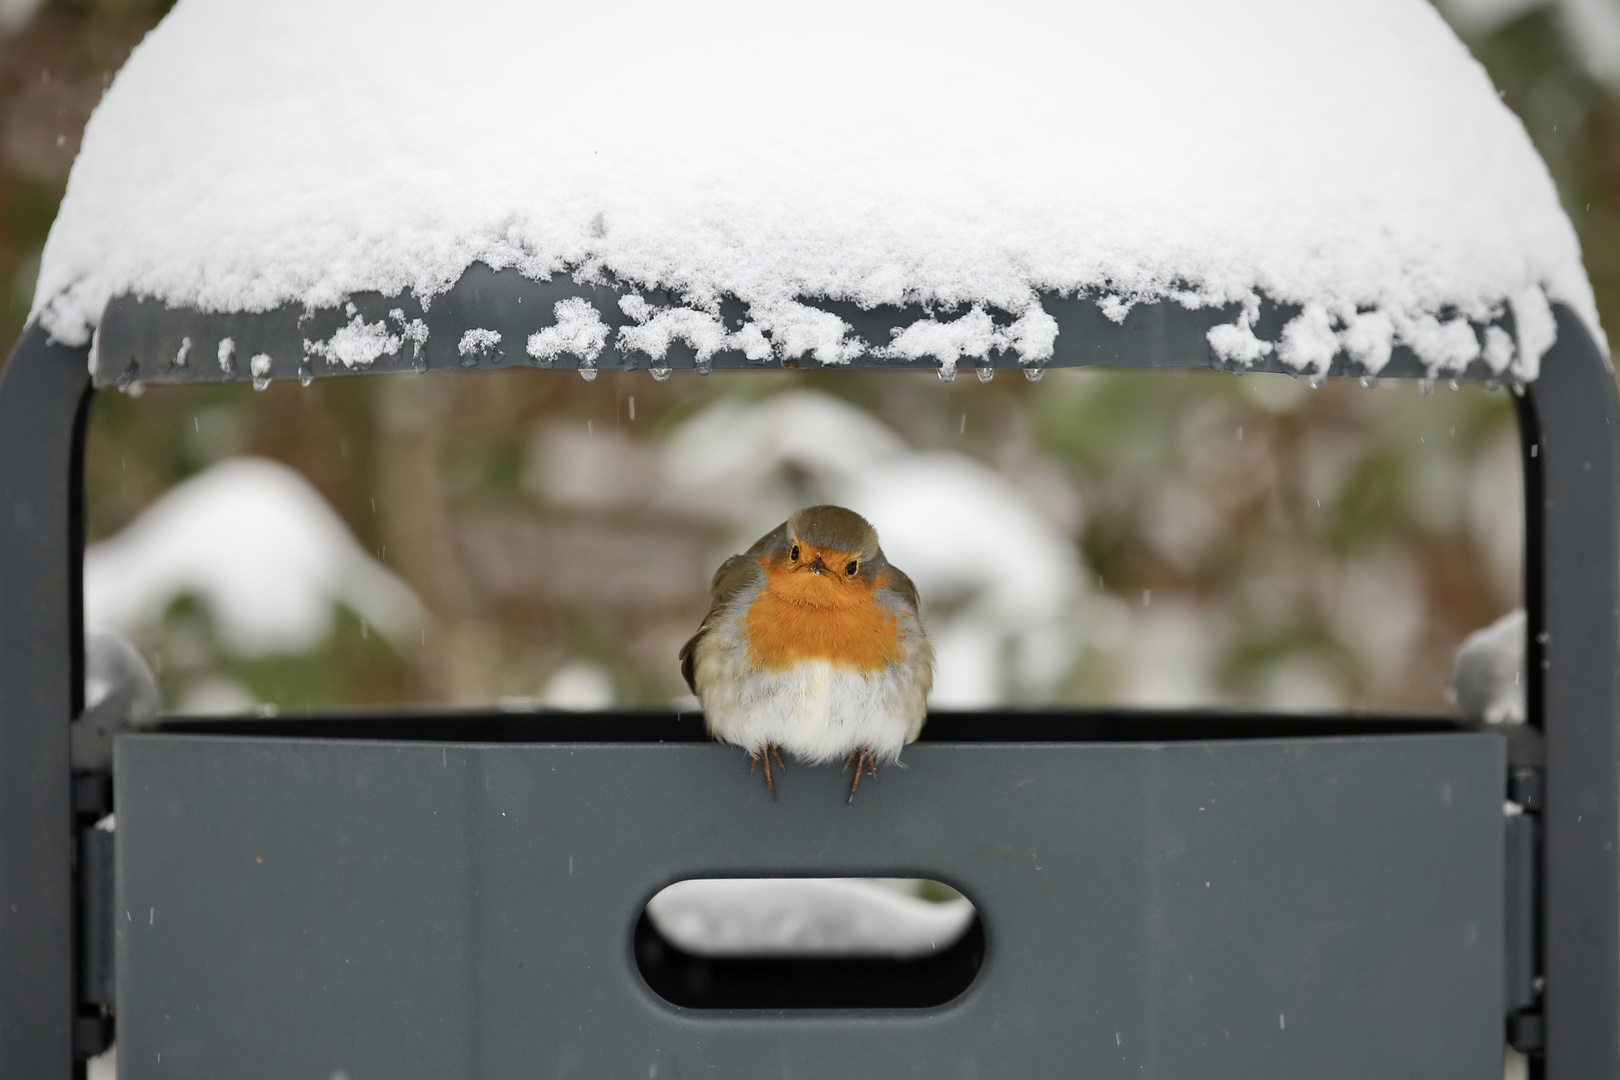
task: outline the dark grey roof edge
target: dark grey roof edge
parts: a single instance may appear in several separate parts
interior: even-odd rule
[[[264,312],[217,313],[170,307],[156,299],[117,295],[107,303],[96,337],[94,385],[103,388],[136,384],[308,379],[347,374],[530,367],[562,369],[635,370],[654,368],[654,357],[617,348],[617,330],[635,323],[620,310],[619,300],[633,289],[609,282],[584,284],[563,273],[543,281],[474,263],[450,290],[424,305],[411,294],[355,293],[343,306],[312,311],[290,304]],[[1212,327],[1237,321],[1239,305],[1191,309],[1172,300],[1134,305],[1117,324],[1104,315],[1095,297],[1046,295],[1040,302],[1060,326],[1053,356],[1041,367],[1204,368],[1299,374],[1272,354],[1243,369],[1224,362],[1214,354],[1206,335]],[[574,297],[589,302],[610,330],[606,346],[591,365],[566,352],[544,362],[527,355],[528,336],[555,324],[555,304]],[[867,353],[847,363],[823,364],[810,356],[751,360],[738,349],[720,350],[701,366],[691,345],[676,340],[657,366],[659,370],[804,368],[934,370],[939,360],[886,358]],[[803,300],[809,306],[838,315],[869,345],[887,345],[895,330],[935,314],[949,319],[960,314],[912,305],[863,309],[847,301]],[[384,325],[399,345],[368,363],[349,366],[310,347],[327,340],[357,317],[370,326]],[[1263,340],[1275,341],[1299,307],[1264,302],[1252,331]],[[1378,378],[1427,378],[1432,374],[1410,349],[1398,345]],[[500,334],[499,344],[461,354],[462,335],[477,328]],[[743,303],[723,299],[719,314],[728,330],[740,330],[747,316]],[[677,297],[660,290],[634,289],[655,311],[683,306]],[[1370,373],[1340,352],[1327,373],[1331,377],[1363,377]],[[1501,378],[1478,359],[1454,377],[1482,380]],[[989,355],[994,368],[1024,367],[1012,351]],[[1012,313],[991,311],[999,326],[1013,323]],[[1510,312],[1495,321],[1511,334]],[[961,367],[979,366],[986,362],[964,357]]]

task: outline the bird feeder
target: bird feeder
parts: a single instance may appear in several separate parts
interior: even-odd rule
[[[34,314],[0,381],[0,944],[0,1074],[64,1079],[116,1031],[120,1075],[823,1077],[1493,1076],[1506,1038],[1555,1080],[1620,1077],[1620,880],[1617,876],[1617,394],[1574,237],[1543,165],[1475,62],[1424,2],[912,5],[398,5],[182,0],[118,74],[90,123],[44,257]],[[110,776],[70,770],[69,724],[82,709],[81,452],[89,396],[139,386],[537,368],[560,380],[605,370],[1012,369],[1085,366],[1285,372],[1303,377],[1501,380],[1517,393],[1525,488],[1529,730],[1518,740],[1448,719],[1092,710],[939,714],[882,785],[846,807],[836,777],[795,776],[795,798],[766,806],[690,713],[509,716],[483,712],[196,722],[120,736]],[[977,907],[976,953],[951,1000],[670,1001],[635,945],[648,897],[683,878],[907,875],[947,881]]]

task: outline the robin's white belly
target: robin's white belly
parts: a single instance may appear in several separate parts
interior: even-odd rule
[[[925,714],[925,689],[905,664],[886,667],[868,675],[821,660],[807,660],[776,671],[754,666],[735,653],[700,667],[699,684],[708,729],[720,740],[753,750],[772,744],[800,759],[814,763],[841,759],[856,748],[869,747],[880,760],[896,761],[904,745],[918,736]]]

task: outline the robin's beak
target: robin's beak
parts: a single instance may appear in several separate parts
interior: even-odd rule
[[[857,556],[831,549],[819,549],[813,545],[801,541],[793,544],[791,551],[791,570],[795,573],[807,573],[835,583],[845,583],[853,574],[846,575],[844,568]]]

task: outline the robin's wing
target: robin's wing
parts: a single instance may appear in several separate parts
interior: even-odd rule
[[[919,634],[911,653],[909,675],[912,680],[916,696],[917,711],[906,737],[907,744],[917,739],[927,719],[926,700],[932,685],[933,673],[933,651],[921,624],[920,601],[915,585],[904,572],[889,563],[884,572],[889,576],[885,587],[897,595],[901,603],[908,607],[915,618]]]
[[[718,569],[711,583],[711,605],[698,630],[681,649],[679,655],[682,674],[692,692],[696,695],[695,676],[695,654],[699,642],[740,591],[756,581],[761,573],[756,554],[776,534],[772,533],[758,542],[746,553],[730,557]]]
[[[722,576],[733,561],[740,558],[755,562],[761,557],[769,555],[774,557],[788,543],[788,523],[784,522],[758,540],[740,556],[735,556],[727,561],[715,575],[713,588],[718,588]]]
[[[920,599],[914,584],[904,572],[889,563],[888,569],[889,579],[886,587],[899,594],[902,600],[920,617]]]
[[[695,682],[695,650],[704,630],[700,628],[698,632],[684,644],[679,653],[680,670],[686,683],[693,694],[697,693]]]

